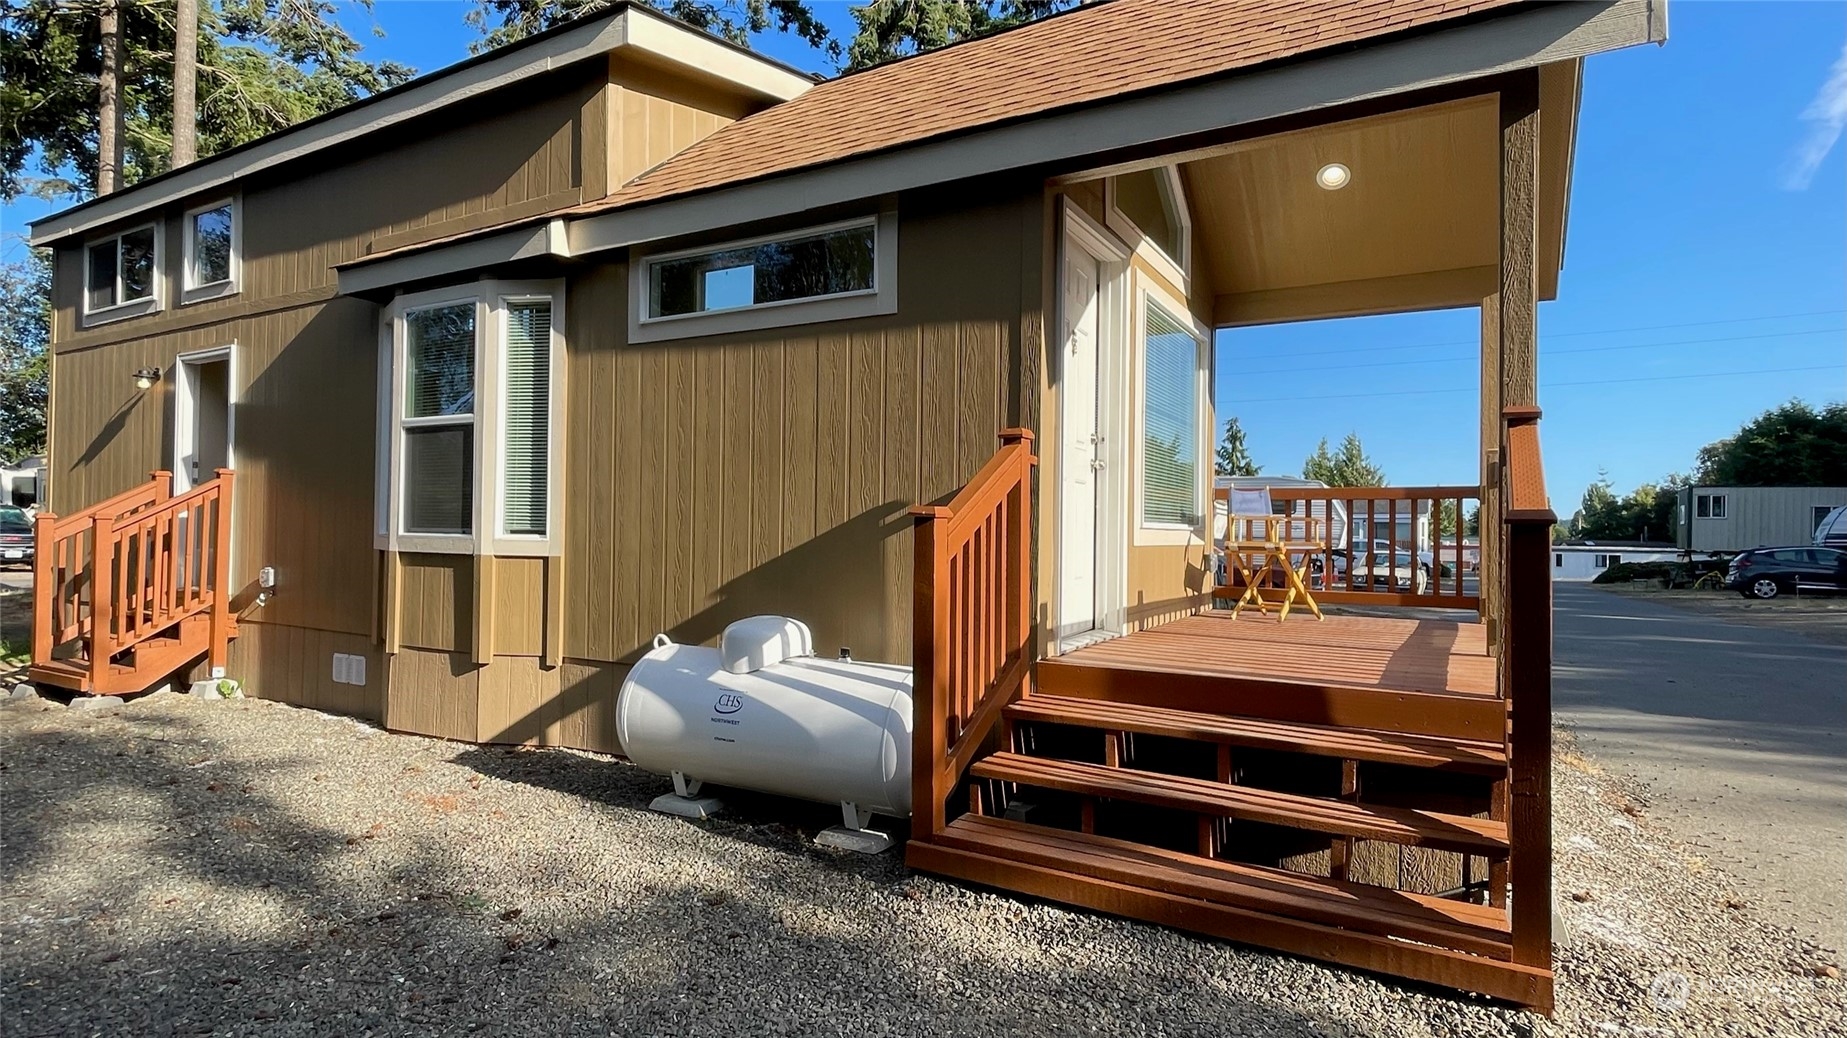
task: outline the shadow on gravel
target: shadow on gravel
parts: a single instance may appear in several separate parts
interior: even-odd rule
[[[901,848],[874,857],[813,847],[812,840],[822,830],[842,823],[838,807],[730,787],[707,785],[700,795],[718,798],[724,804],[722,813],[708,820],[684,822],[711,833],[779,851],[803,853],[837,871],[861,875],[895,874],[903,871]],[[650,773],[623,760],[525,748],[479,747],[458,752],[450,761],[488,777],[535,786],[609,807],[646,812],[654,798],[673,791],[672,779]],[[904,825],[899,821],[878,816],[873,826],[902,838]]]
[[[703,871],[674,866],[666,848],[620,841],[637,833],[631,818],[609,817],[542,831],[509,812],[509,840],[477,853],[440,824],[378,836],[342,831],[339,812],[280,803],[254,787],[261,780],[344,782],[380,799],[402,795],[412,765],[342,770],[339,742],[303,734],[277,752],[215,737],[210,717],[135,716],[133,709],[94,719],[67,715],[50,731],[24,731],[6,716],[0,770],[0,938],[1,1032],[11,1035],[223,1033],[397,1035],[462,1032],[624,1035],[871,1034],[1017,1035],[1063,1030],[1119,1034],[1151,1030],[1303,1036],[1327,1032],[1330,1020],[1234,992],[1207,970],[1176,969],[1174,957],[1281,978],[1309,974],[1336,990],[1357,982],[1266,955],[1241,956],[1167,932],[970,895],[955,887],[898,883],[895,864],[826,863],[858,877],[820,878],[798,866],[827,856],[806,847],[807,806],[773,798],[737,799],[752,824],[710,823],[709,831],[787,850],[799,837],[803,860],[740,854]],[[570,793],[619,815],[642,809],[663,783],[631,766],[561,753],[472,749],[457,758],[480,773]],[[580,843],[591,834],[610,845],[567,874],[507,872],[495,888],[476,891],[453,865],[458,855]],[[1368,1034],[1370,1019],[1329,1006],[1349,1034]]]

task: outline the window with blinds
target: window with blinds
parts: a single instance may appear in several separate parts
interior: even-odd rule
[[[563,320],[563,284],[558,281],[490,281],[397,297],[386,320],[380,413],[389,425],[380,436],[380,546],[395,551],[467,553],[531,557],[557,554],[559,546],[552,508],[552,482],[560,472],[559,437],[552,428],[561,372],[554,364],[554,330]]]
[[[1200,448],[1202,415],[1199,405],[1198,379],[1200,346],[1188,327],[1151,298],[1145,304],[1142,395],[1141,521],[1143,525],[1196,527],[1200,520],[1201,481]]]
[[[548,300],[509,301],[505,309],[504,348],[501,375],[502,394],[501,439],[501,533],[510,536],[545,536],[547,532],[549,489],[552,302]]]

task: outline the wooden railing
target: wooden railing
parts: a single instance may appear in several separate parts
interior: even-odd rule
[[[211,612],[210,665],[223,667],[230,630],[229,601],[230,514],[233,473],[221,468],[214,479],[178,496],[171,496],[171,473],[157,470],[145,484],[66,517],[44,512],[36,519],[35,587],[38,598],[33,631],[33,662],[44,665],[60,657],[86,661],[93,681],[100,683],[113,658],[192,616]],[[60,653],[73,639],[79,641],[78,651]]]
[[[1506,610],[1505,639],[1498,662],[1499,686],[1509,708],[1509,790],[1497,813],[1509,824],[1510,850],[1507,867],[1514,894],[1511,912],[1514,962],[1550,969],[1552,963],[1551,788],[1552,725],[1551,704],[1552,612],[1551,529],[1557,520],[1547,497],[1539,439],[1539,407],[1523,406],[1504,410],[1501,494],[1506,535],[1501,546]]]
[[[1311,587],[1318,602],[1398,605],[1477,609],[1480,595],[1473,589],[1480,548],[1461,537],[1473,504],[1480,503],[1480,486],[1424,487],[1291,487],[1268,488],[1276,512],[1297,518],[1289,532],[1294,539],[1306,538],[1322,545]],[[1392,560],[1403,550],[1419,563],[1413,570],[1427,570],[1427,576],[1408,575],[1405,591],[1397,590],[1398,568],[1383,559],[1367,566],[1365,557],[1376,552]],[[1221,487],[1214,494],[1219,515],[1228,514],[1230,489]],[[1397,531],[1401,520],[1409,525],[1409,537],[1400,538]],[[1450,517],[1450,532],[1443,533],[1446,512]],[[1384,587],[1375,586],[1374,575],[1383,579]]]
[[[945,827],[945,802],[1006,706],[1025,692],[1033,665],[1031,563],[1031,474],[1036,463],[1030,430],[1010,429],[1001,434],[1002,447],[948,505],[913,508],[915,545],[913,640],[913,836],[925,840]]]

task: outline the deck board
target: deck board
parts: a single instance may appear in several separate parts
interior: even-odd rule
[[[1249,612],[1234,617],[1227,611],[1210,611],[1069,652],[1058,658],[1072,664],[1126,668],[1147,671],[1340,684],[1352,687],[1411,692],[1442,692],[1495,696],[1495,660],[1487,654],[1484,630],[1479,623],[1330,614],[1321,622],[1308,615],[1293,615],[1286,621]]]

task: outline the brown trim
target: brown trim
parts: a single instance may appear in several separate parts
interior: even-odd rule
[[[572,188],[522,202],[402,231],[377,236],[370,239],[358,261],[373,255],[497,226],[501,224],[543,215],[554,210],[579,203],[586,189]]]

